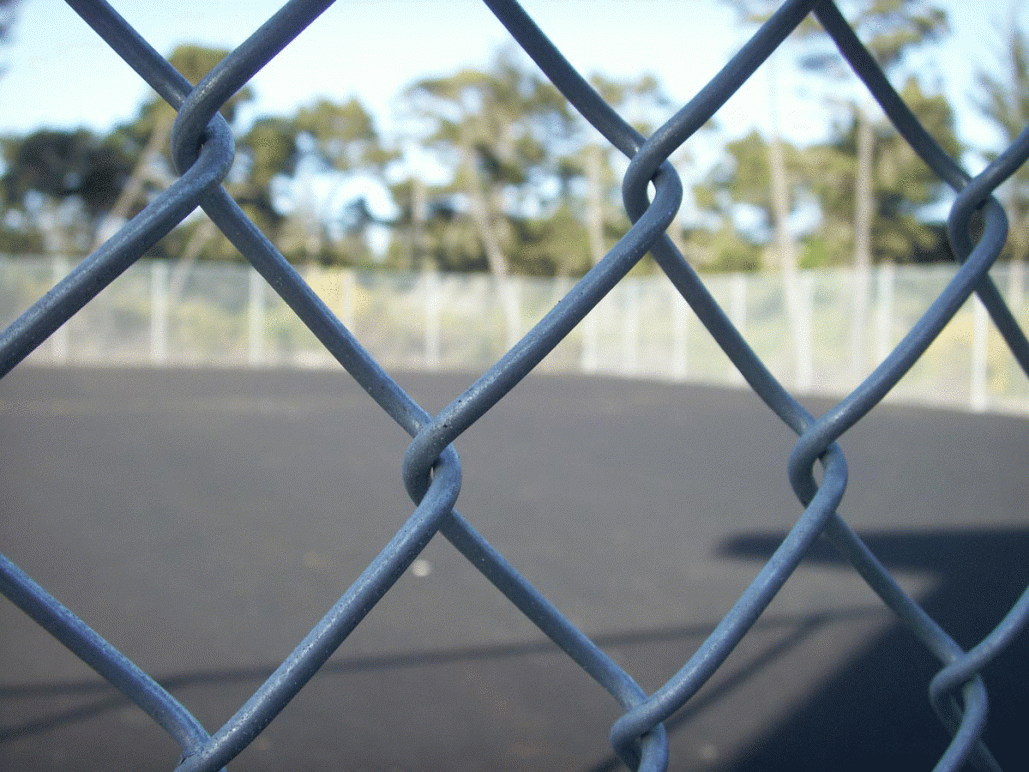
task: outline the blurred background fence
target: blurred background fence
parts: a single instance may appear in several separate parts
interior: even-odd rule
[[[33,362],[52,364],[335,368],[335,359],[249,265],[208,263],[181,264],[140,260],[32,354]],[[886,356],[954,276],[956,265],[882,265],[863,273],[847,267],[799,272],[796,278],[799,307],[791,320],[785,300],[784,275],[771,273],[710,274],[704,278],[707,286],[776,377],[797,393],[845,395]],[[518,307],[519,329],[511,330],[497,298],[496,278],[485,274],[373,272],[342,268],[307,267],[304,278],[378,361],[389,367],[433,371],[474,371],[488,368],[572,287],[570,279],[509,276]],[[544,361],[541,370],[743,386],[742,377],[696,319],[683,298],[663,276],[626,277]],[[889,399],[970,409],[1029,413],[1029,386],[978,299],[973,296],[891,394]],[[76,262],[66,257],[0,258],[0,327],[10,323]],[[1018,266],[1000,265],[991,273],[1020,323],[1029,322],[1027,275]]]

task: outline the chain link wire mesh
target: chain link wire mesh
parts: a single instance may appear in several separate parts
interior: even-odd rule
[[[11,370],[197,207],[202,209],[332,355],[412,439],[403,460],[404,480],[415,510],[361,575],[285,660],[224,725],[211,734],[172,695],[8,559],[0,556],[0,591],[155,720],[181,746],[180,772],[220,769],[250,744],[312,677],[439,532],[614,699],[624,712],[611,729],[611,742],[623,762],[633,770],[665,770],[670,762],[664,722],[695,695],[741,642],[820,535],[838,551],[941,664],[928,696],[952,738],[935,769],[956,771],[969,762],[981,771],[1000,769],[982,740],[988,696],[979,673],[1024,629],[1029,615],[1029,589],[990,632],[966,652],[902,589],[839,512],[847,480],[847,462],[837,441],[879,403],[919,358],[970,295],[976,292],[1021,368],[1029,373],[1029,343],[988,274],[1007,239],[1006,215],[991,193],[1029,158],[1029,129],[974,179],[941,150],[902,101],[838,9],[828,1],[791,0],[780,7],[707,86],[649,137],[639,135],[593,90],[514,0],[484,0],[510,33],[577,110],[631,161],[623,181],[623,200],[633,227],[521,340],[436,416],[425,412],[368,353],[221,186],[233,159],[233,136],[217,110],[328,6],[330,0],[292,0],[227,56],[195,89],[109,6],[98,0],[68,0],[69,5],[178,112],[170,146],[179,177],[150,205],[62,279],[0,335],[0,376]],[[788,463],[790,481],[804,511],[757,576],[694,654],[653,693],[647,694],[630,675],[554,607],[456,510],[462,469],[453,444],[553,350],[648,251],[752,389],[798,437]],[[916,324],[862,383],[821,417],[812,415],[775,379],[665,234],[682,200],[682,185],[667,159],[697,131],[810,13],[815,16],[903,138],[957,195],[948,220],[949,238],[961,266]],[[980,211],[984,226],[973,239],[972,217]]]

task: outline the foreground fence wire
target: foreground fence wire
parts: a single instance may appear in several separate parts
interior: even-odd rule
[[[783,4],[715,78],[650,137],[640,136],[591,89],[513,0],[485,0],[489,7],[575,108],[631,160],[623,182],[624,206],[634,224],[626,236],[523,337],[472,385],[437,415],[430,415],[408,396],[249,220],[221,185],[233,158],[233,137],[217,110],[330,4],[327,0],[289,2],[194,89],[105,3],[86,0],[67,1],[178,113],[171,149],[180,177],[133,220],[62,279],[0,336],[0,373],[5,375],[199,205],[331,354],[412,439],[403,460],[404,481],[415,506],[411,516],[354,583],[232,718],[211,734],[175,698],[9,560],[0,557],[0,591],[152,717],[183,749],[179,770],[217,770],[242,751],[297,694],[439,531],[612,697],[624,711],[610,732],[617,755],[633,770],[663,770],[670,764],[664,721],[691,699],[746,635],[818,537],[823,534],[942,665],[930,686],[930,699],[952,739],[935,768],[956,771],[968,761],[981,771],[1000,768],[982,742],[988,698],[979,674],[1024,628],[1029,614],[1029,590],[989,633],[966,652],[899,586],[840,514],[848,467],[837,441],[893,389],[973,292],[977,294],[1022,369],[1029,371],[1029,344],[988,274],[1007,238],[1006,218],[991,193],[1029,157],[1029,130],[974,179],[943,152],[909,112],[833,3],[795,0]],[[461,484],[461,465],[452,443],[496,404],[578,325],[648,251],[749,385],[798,438],[789,459],[789,477],[804,511],[772,556],[707,639],[665,684],[650,694],[530,585],[455,508]],[[961,265],[921,318],[861,384],[820,418],[808,413],[773,376],[664,233],[681,202],[682,188],[667,158],[704,124],[810,12],[814,14],[906,141],[957,194],[948,222],[950,241]],[[981,209],[984,225],[977,242],[970,235],[971,217]]]

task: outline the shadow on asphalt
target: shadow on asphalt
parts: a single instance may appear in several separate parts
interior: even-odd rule
[[[0,703],[16,703],[21,700],[81,699],[86,701],[70,709],[51,712],[19,725],[0,727],[0,744],[43,733],[131,705],[130,701],[104,680],[98,678],[59,682],[14,684],[0,687]],[[838,611],[761,618],[754,630],[786,630],[785,635],[712,689],[706,691],[665,724],[671,730],[730,694],[735,688],[819,631],[838,623],[875,616],[881,612],[874,607],[857,607]],[[315,679],[363,672],[435,667],[478,661],[496,662],[539,655],[560,654],[555,645],[547,639],[525,642],[395,654],[334,658],[319,670]],[[278,663],[265,666],[184,672],[157,677],[158,682],[172,694],[186,689],[219,687],[242,684],[255,688],[272,674]],[[683,641],[701,641],[712,632],[713,624],[676,626],[640,631],[619,631],[590,636],[595,644],[606,650]],[[593,772],[617,768],[620,762],[614,757],[589,768]]]
[[[736,772],[754,772],[770,770],[828,770],[854,772],[870,770],[930,770],[935,766],[949,739],[928,702],[928,684],[940,667],[937,660],[899,622],[884,636],[834,675],[801,709],[773,728],[730,767]],[[934,574],[939,580],[920,604],[966,651],[980,641],[1004,616],[1029,583],[1029,530],[993,528],[928,532],[892,531],[859,534],[888,570]],[[986,743],[1003,769],[1024,769],[1025,760],[1024,734],[1029,711],[1029,634],[1025,631],[983,673],[990,699]],[[784,533],[731,536],[720,549],[723,556],[766,560],[779,545]],[[844,565],[824,539],[805,557],[807,562]]]
[[[834,674],[802,706],[723,767],[734,771],[831,769],[840,772],[874,769],[933,769],[948,740],[928,702],[927,687],[939,664],[899,623]],[[927,573],[939,578],[930,594],[919,600],[926,611],[966,649],[978,642],[1004,615],[1029,582],[1029,529],[973,529],[928,533],[899,531],[861,534],[864,541],[890,571]],[[986,742],[1003,768],[1018,769],[1025,757],[1021,737],[1029,710],[1029,635],[1024,634],[984,672],[991,702]],[[754,629],[782,628],[785,634],[714,688],[701,693],[665,723],[671,736],[685,727],[690,720],[732,693],[736,688],[815,635],[842,621],[875,616],[882,610],[872,605],[828,612],[763,617]],[[0,743],[10,742],[125,707],[128,701],[100,679],[0,687],[0,703],[62,698],[83,700],[78,705],[38,717],[21,725],[0,728]],[[392,671],[480,661],[497,661],[557,653],[551,641],[537,640],[518,643],[332,659],[315,678],[371,671]],[[158,680],[173,693],[184,689],[222,687],[231,684],[259,684],[271,674],[275,665],[168,674]],[[700,642],[713,628],[707,624],[593,635],[595,642],[606,650],[675,641]],[[755,533],[730,536],[718,550],[723,557],[767,560],[785,534]],[[843,566],[843,561],[822,541],[807,554],[806,563]],[[608,772],[621,766],[613,755],[589,766],[584,772]]]

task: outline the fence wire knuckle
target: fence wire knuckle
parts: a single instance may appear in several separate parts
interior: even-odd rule
[[[632,770],[665,770],[670,762],[664,721],[684,707],[734,651],[819,538],[823,537],[942,664],[926,695],[952,738],[935,769],[956,771],[968,760],[984,771],[998,768],[982,740],[988,698],[980,674],[1029,622],[1029,588],[980,643],[965,652],[896,581],[849,526],[840,510],[847,483],[847,462],[838,441],[894,388],[973,292],[979,296],[1022,369],[1029,373],[1029,342],[988,274],[1007,238],[1006,216],[992,193],[1029,158],[1029,129],[974,178],[942,150],[899,96],[836,5],[826,0],[794,0],[784,3],[705,87],[647,138],[637,133],[584,79],[514,0],[484,1],[571,105],[630,161],[622,182],[624,208],[632,223],[630,230],[527,334],[439,413],[431,416],[399,386],[243,212],[222,185],[235,154],[231,128],[217,112],[331,3],[327,0],[289,2],[194,88],[110,7],[101,1],[68,0],[68,4],[177,112],[169,146],[179,177],[123,228],[64,277],[0,335],[0,375],[6,374],[199,206],[349,374],[412,438],[400,466],[415,510],[355,582],[233,717],[211,734],[173,696],[9,560],[0,555],[0,592],[155,720],[182,749],[181,772],[220,769],[244,749],[305,685],[439,532],[545,634],[611,695],[624,712],[611,728],[611,744]],[[500,401],[559,344],[648,252],[752,389],[798,437],[787,462],[789,479],[804,510],[774,553],[700,647],[659,689],[650,694],[539,592],[455,509],[461,486],[461,465],[453,443]],[[859,386],[819,418],[808,412],[772,374],[666,234],[682,202],[683,187],[669,159],[737,91],[808,15],[813,13],[899,133],[932,170],[958,193],[947,223],[950,240],[961,266],[916,324]],[[983,211],[982,235],[973,241],[972,218]]]

